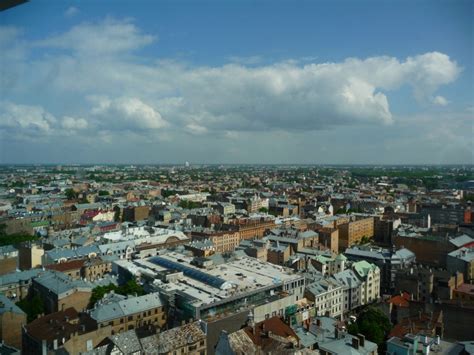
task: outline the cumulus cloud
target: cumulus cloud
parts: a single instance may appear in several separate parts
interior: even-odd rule
[[[79,13],[79,9],[78,8],[74,6],[70,6],[65,12],[64,15],[67,17],[72,17],[78,14]]]
[[[155,40],[154,36],[142,34],[140,30],[130,21],[119,21],[109,18],[99,23],[85,23],[72,27],[69,31],[37,42],[37,46],[67,49],[82,55],[95,56],[109,54],[116,54],[135,50],[151,43]]]
[[[397,123],[390,107],[390,98],[402,86],[410,86],[416,99],[432,101],[436,104],[448,103],[435,94],[439,88],[456,80],[461,70],[457,63],[444,53],[432,52],[402,59],[388,56],[379,56],[362,59],[350,58],[340,62],[312,63],[297,60],[271,64],[261,64],[257,61],[236,61],[220,66],[190,66],[172,61],[147,62],[128,55],[153,42],[156,37],[142,32],[133,22],[108,19],[101,22],[85,23],[73,27],[67,32],[38,41],[33,46],[40,46],[46,59],[35,57],[24,59],[24,68],[16,73],[19,86],[14,93],[21,92],[26,96],[34,94],[31,88],[41,87],[48,97],[71,97],[82,103],[80,114],[73,109],[60,111],[60,116],[66,116],[61,125],[79,131],[95,128],[109,132],[124,130],[141,132],[171,129],[195,135],[205,135],[260,131],[312,131],[350,125],[383,125]],[[48,56],[51,50],[64,49],[64,54]]]
[[[9,102],[0,102],[0,130],[12,134],[19,134],[27,136],[44,135],[51,133],[57,121],[55,117],[41,107],[37,106],[21,105]]]
[[[442,96],[438,96],[440,95],[433,97],[432,102],[436,105],[441,106],[445,106],[449,104],[449,101],[445,98]]]
[[[101,126],[111,130],[121,130],[125,129],[132,130],[153,130],[165,127],[167,123],[161,116],[159,112],[139,99],[135,98],[128,98],[124,97],[115,99],[110,99],[101,97],[97,98],[89,98],[96,103],[91,111],[99,120]]]
[[[87,128],[88,127],[88,123],[85,119],[81,118],[75,118],[68,116],[64,116],[61,123],[63,129],[70,130],[83,130]]]

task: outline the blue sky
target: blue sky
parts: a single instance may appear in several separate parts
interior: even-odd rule
[[[33,1],[0,13],[1,108],[0,115],[0,163],[165,163],[186,161],[217,163],[473,163],[474,74],[473,69],[473,3],[468,1],[69,1]]]

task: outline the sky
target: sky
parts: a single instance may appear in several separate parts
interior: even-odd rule
[[[303,164],[474,164],[474,27],[474,2],[469,0],[345,1],[186,1],[102,0],[62,1],[33,0],[0,13],[0,163],[35,164],[118,164],[200,163]]]

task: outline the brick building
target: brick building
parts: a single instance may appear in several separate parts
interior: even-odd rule
[[[11,272],[16,271],[18,263],[18,258],[19,254],[17,249],[10,245],[0,247],[0,275],[3,275]]]
[[[22,327],[27,323],[27,317],[25,313],[12,301],[7,297],[0,293],[0,338],[2,342],[10,346],[12,346],[18,349],[21,349]]]
[[[355,244],[360,243],[363,238],[373,238],[374,234],[374,217],[368,217],[354,220],[348,223],[341,224],[338,226],[339,234],[339,249],[343,251],[347,248]]]

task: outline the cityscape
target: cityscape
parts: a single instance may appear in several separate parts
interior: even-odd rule
[[[307,355],[455,355],[474,354],[474,57],[474,2],[461,0],[333,1],[132,1],[0,0],[0,354],[80,355],[275,355],[284,354]]]

